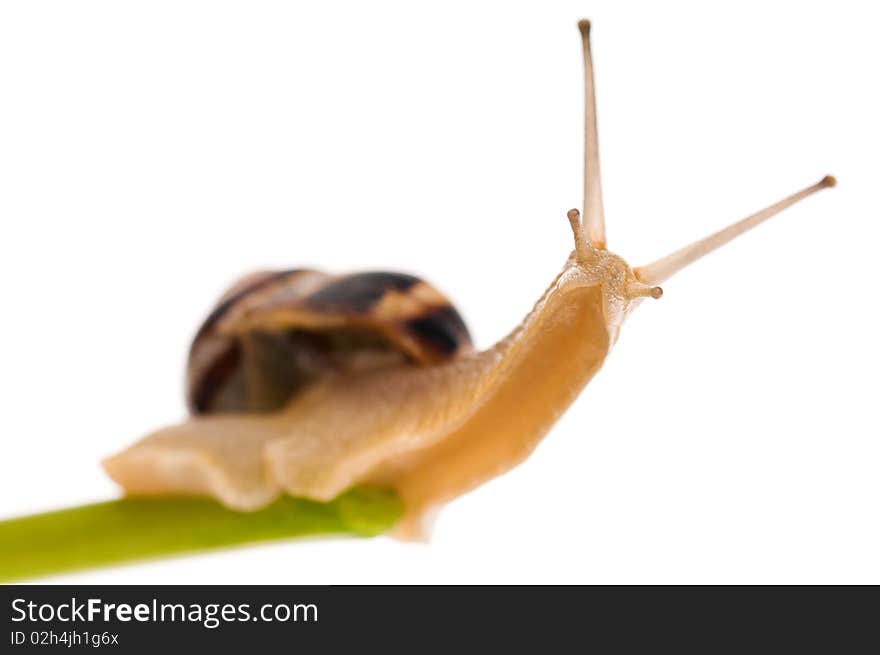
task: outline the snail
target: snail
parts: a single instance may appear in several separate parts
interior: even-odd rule
[[[212,496],[229,508],[248,511],[263,507],[281,494],[328,501],[354,485],[380,485],[394,488],[404,502],[405,513],[394,534],[401,538],[424,538],[433,512],[447,502],[523,462],[604,363],[625,319],[646,298],[661,298],[660,282],[815,191],[835,185],[831,175],[783,200],[648,265],[633,268],[606,248],[599,164],[589,21],[581,21],[585,87],[584,212],[573,209],[566,214],[575,243],[561,270],[524,320],[499,342],[484,351],[475,351],[466,324],[447,298],[428,283],[410,275],[384,272],[332,275],[306,269],[258,273],[239,281],[223,297],[195,335],[188,362],[187,391],[191,419],[158,431],[104,461],[105,471],[131,495],[196,494]]]

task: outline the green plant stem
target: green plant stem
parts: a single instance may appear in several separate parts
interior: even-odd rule
[[[373,536],[388,531],[402,514],[401,502],[392,491],[361,488],[352,490],[327,503],[283,497],[264,509],[248,513],[229,510],[208,499],[174,497],[152,498],[127,498],[0,521],[0,581],[8,581],[244,544],[306,536],[336,534],[362,536]]]

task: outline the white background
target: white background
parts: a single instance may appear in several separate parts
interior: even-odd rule
[[[389,539],[295,542],[70,576],[64,581],[130,583],[588,582],[599,583],[880,583],[880,431],[878,427],[878,175],[877,12],[867,3],[699,2],[389,3],[174,2],[5,2],[0,9],[0,279],[2,290],[0,397],[0,515],[7,516],[107,498],[118,493],[98,463],[148,430],[183,417],[182,366],[191,334],[224,285],[247,269],[311,265],[337,272],[381,268],[419,273],[453,296],[482,347],[503,336],[527,312],[572,248],[564,211],[580,203],[582,93],[578,17],[592,18],[609,247],[635,265],[646,262],[833,172],[840,183],[668,282],[663,300],[644,303],[627,325],[606,366],[531,458],[520,468],[453,503],[442,513],[430,545],[400,544]]]

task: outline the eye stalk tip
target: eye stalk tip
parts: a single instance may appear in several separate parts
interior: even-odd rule
[[[827,188],[832,188],[836,186],[837,182],[836,178],[832,175],[827,175],[819,182],[820,186]]]
[[[589,35],[591,27],[590,21],[586,19],[582,19],[578,21],[578,27],[582,35],[587,36]]]
[[[650,294],[652,298],[656,299],[660,299],[663,295],[663,289],[659,286],[653,286]]]
[[[578,209],[572,208],[567,212],[567,216],[570,221],[577,221],[580,217],[580,213]]]

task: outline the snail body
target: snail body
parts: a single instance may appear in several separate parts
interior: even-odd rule
[[[103,463],[109,474],[130,494],[207,494],[234,510],[255,510],[282,494],[328,501],[354,485],[371,484],[393,487],[404,501],[405,514],[395,533],[402,538],[422,537],[432,510],[515,466],[527,457],[603,364],[625,319],[644,298],[662,296],[659,282],[806,196],[835,183],[831,176],[761,211],[644,267],[634,268],[606,249],[598,159],[588,22],[581,21],[586,89],[584,212],[568,211],[575,247],[535,307],[509,335],[487,350],[476,352],[461,316],[443,295],[421,279],[398,273],[364,273],[337,277],[309,270],[254,274],[233,286],[200,328],[191,347],[186,389],[193,418],[148,436]]]
[[[588,260],[574,252],[530,314],[511,334],[489,349],[478,353],[469,348],[469,340],[442,362],[389,361],[357,370],[347,367],[324,374],[308,383],[275,412],[246,414],[202,411],[189,421],[158,432],[105,463],[108,470],[130,493],[208,493],[234,509],[254,510],[270,502],[280,493],[328,501],[356,483],[393,486],[404,500],[408,515],[397,531],[400,536],[421,536],[427,511],[516,465],[525,458],[603,363],[624,316],[646,292],[627,265],[610,252],[594,250]],[[231,321],[233,334],[245,324],[265,337],[288,333],[291,325],[277,323],[277,314],[251,306],[250,315],[274,316],[271,333],[266,322]]]

